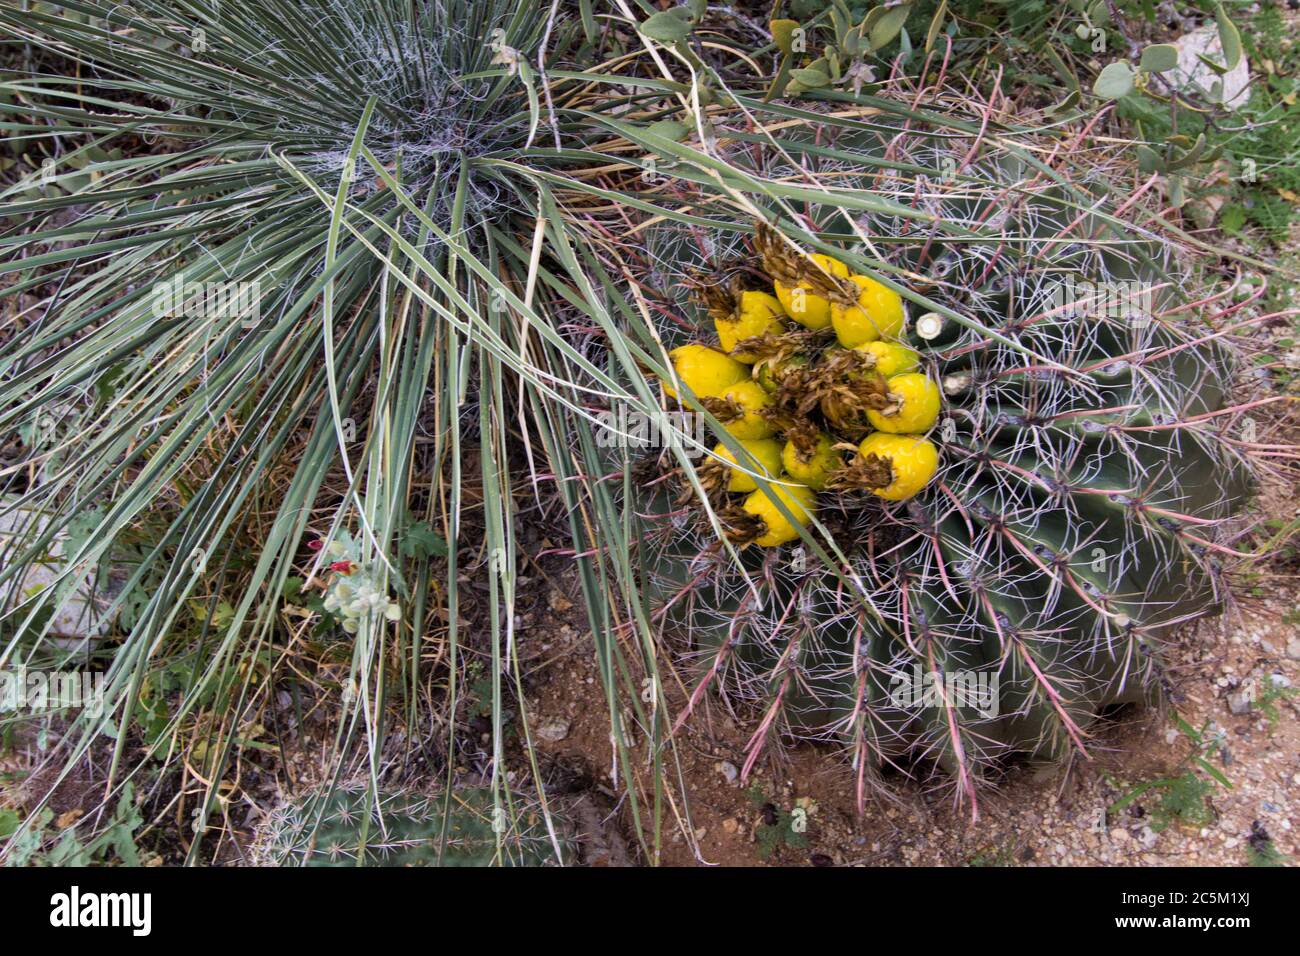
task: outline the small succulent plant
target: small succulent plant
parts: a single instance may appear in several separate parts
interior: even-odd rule
[[[379,791],[377,801],[367,786],[357,784],[316,790],[288,801],[269,814],[255,832],[251,855],[259,866],[431,866],[435,867],[538,866],[564,860],[570,848],[564,839],[551,839],[540,811],[533,806],[495,805],[491,793],[484,789],[456,790],[449,800],[402,791]]]

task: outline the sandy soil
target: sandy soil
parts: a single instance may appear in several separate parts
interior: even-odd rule
[[[1252,846],[1294,858],[1300,821],[1300,727],[1296,700],[1280,689],[1300,680],[1300,631],[1281,619],[1297,606],[1294,580],[1288,588],[1267,599],[1247,598],[1232,616],[1185,633],[1173,649],[1171,712],[1126,712],[1093,728],[1092,756],[1057,767],[1013,767],[997,788],[982,795],[976,821],[944,791],[927,791],[906,778],[896,781],[897,800],[870,800],[859,816],[851,773],[834,748],[797,746],[762,759],[747,782],[736,778],[749,732],[714,707],[686,725],[677,746],[688,797],[692,841],[678,829],[667,838],[660,860],[669,865],[1244,865]],[[542,751],[565,765],[583,767],[609,797],[614,797],[607,713],[592,702],[600,682],[579,631],[567,624],[557,632],[572,649],[542,675],[528,710],[553,739],[540,741]],[[1170,787],[1152,787],[1113,813],[1106,810],[1144,783],[1186,773],[1184,759],[1195,749],[1232,784],[1209,783],[1202,802],[1178,815],[1166,807]],[[778,822],[792,824],[795,809],[802,809],[807,830],[766,854]],[[1205,735],[1199,748],[1173,725],[1173,712]]]

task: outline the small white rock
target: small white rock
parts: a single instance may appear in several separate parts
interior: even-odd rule
[[[1232,109],[1243,105],[1249,97],[1249,69],[1244,55],[1233,69],[1220,77],[1199,59],[1199,54],[1222,63],[1224,56],[1216,24],[1210,23],[1179,38],[1174,44],[1178,49],[1178,66],[1164,75],[1174,87],[1180,90],[1187,90],[1195,84],[1207,91],[1220,82],[1222,86],[1221,93],[1223,104]]]
[[[564,740],[569,734],[571,725],[569,720],[560,718],[545,722],[536,729],[536,736],[546,741],[555,742]]]

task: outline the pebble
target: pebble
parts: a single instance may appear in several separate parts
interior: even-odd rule
[[[557,742],[566,739],[569,734],[571,725],[570,721],[561,718],[545,722],[536,729],[536,736],[546,741]]]
[[[729,784],[734,784],[738,778],[739,772],[736,766],[728,761],[722,761],[716,767],[722,774]]]
[[[1116,842],[1124,842],[1129,839],[1129,835],[1127,831],[1121,828],[1113,828],[1110,832],[1111,839]]]
[[[1293,660],[1300,660],[1300,637],[1296,637],[1290,639],[1287,645],[1286,653],[1287,657]]]
[[[1252,705],[1249,692],[1239,691],[1229,695],[1227,699],[1230,712],[1235,715],[1244,715],[1250,712]]]

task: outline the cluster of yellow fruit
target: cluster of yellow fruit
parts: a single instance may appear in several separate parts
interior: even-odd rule
[[[743,466],[722,442],[714,448],[714,456],[726,465],[725,491],[749,495],[729,516],[733,540],[771,548],[793,541],[816,507],[816,493],[829,489],[863,488],[886,500],[900,501],[915,495],[934,477],[938,464],[938,449],[924,435],[936,422],[940,409],[940,391],[920,369],[919,355],[897,341],[906,319],[900,295],[826,255],[792,255],[774,233],[760,225],[758,245],[773,293],[740,284],[703,286],[702,297],[714,321],[720,347],[697,344],[684,345],[669,353],[678,381],[685,384],[748,454]],[[752,474],[762,474],[770,483],[770,492],[759,488]],[[779,511],[777,499],[790,511],[795,523]],[[847,464],[840,452],[856,452]]]

